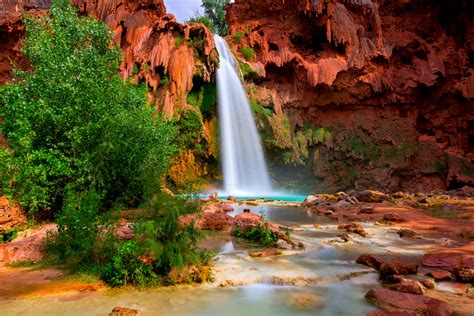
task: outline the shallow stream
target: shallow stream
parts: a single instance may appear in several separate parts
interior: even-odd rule
[[[372,269],[356,264],[355,259],[362,253],[378,254],[385,258],[396,258],[402,261],[411,261],[417,259],[437,241],[428,239],[406,240],[399,238],[395,228],[380,227],[372,224],[362,224],[370,237],[364,238],[351,234],[351,241],[343,244],[337,236],[341,231],[336,229],[338,223],[316,216],[304,209],[279,206],[253,206],[235,204],[232,216],[242,212],[244,208],[250,208],[253,213],[262,214],[270,221],[276,224],[290,227],[291,237],[305,245],[305,251],[286,250],[279,257],[253,258],[248,255],[248,251],[256,246],[221,233],[212,233],[202,242],[203,246],[216,250],[219,254],[215,263],[213,283],[196,286],[183,286],[146,290],[122,289],[88,293],[58,295],[26,300],[0,301],[0,315],[107,315],[116,306],[120,306],[140,310],[143,315],[332,315],[363,315],[376,308],[366,302],[363,296],[372,288],[379,287],[378,276]]]

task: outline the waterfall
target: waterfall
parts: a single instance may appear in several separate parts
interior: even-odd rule
[[[215,34],[214,38],[220,58],[220,66],[217,72],[218,103],[220,126],[221,152],[223,164],[224,189],[226,194],[238,195],[243,194],[268,194],[272,192],[271,185],[264,156],[257,129],[246,94],[238,75],[239,68],[238,64],[224,39]]]

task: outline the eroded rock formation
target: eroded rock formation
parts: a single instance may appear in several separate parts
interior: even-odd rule
[[[296,170],[305,181],[298,183],[325,191],[352,187],[415,190],[445,189],[474,184],[474,136],[473,131],[474,109],[472,99],[474,95],[473,53],[474,37],[473,5],[467,1],[444,2],[440,1],[304,0],[250,1],[238,0],[229,6],[227,14],[231,32],[228,38],[235,53],[246,63],[247,86],[276,178],[288,185]]]
[[[189,107],[186,98],[193,86],[193,78],[196,77],[205,82],[211,81],[218,59],[214,44],[212,33],[203,25],[199,23],[192,23],[184,24],[176,22],[174,16],[166,13],[166,9],[162,0],[127,1],[121,0],[71,0],[72,4],[79,8],[81,14],[92,14],[105,22],[115,34],[114,40],[122,48],[124,59],[121,65],[121,75],[125,78],[131,78],[137,83],[144,83],[148,88],[151,100],[168,118],[178,115]],[[29,14],[38,15],[43,14],[50,6],[50,0],[37,0],[33,1],[8,1],[4,4],[0,4],[0,36],[1,40],[0,61],[0,83],[4,83],[11,78],[11,61],[21,67],[26,67],[26,60],[22,57],[19,47],[24,31],[20,16],[27,10]]]

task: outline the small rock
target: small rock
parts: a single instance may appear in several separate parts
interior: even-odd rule
[[[138,313],[138,311],[137,310],[121,307],[115,307],[109,315],[112,316],[128,316],[137,315]]]
[[[322,308],[324,305],[324,300],[317,296],[313,294],[305,293],[291,293],[289,299],[289,303],[292,308],[301,311],[312,311],[318,308]]]
[[[377,270],[378,270],[383,263],[383,261],[377,257],[368,254],[364,254],[360,256],[359,256],[355,263],[361,264],[366,266],[371,267]]]
[[[435,281],[439,281],[452,280],[452,276],[451,272],[443,270],[434,270],[436,271],[432,271],[426,274],[426,276],[432,277]]]
[[[356,197],[358,201],[364,202],[375,203],[379,203],[384,201],[388,199],[387,195],[381,192],[372,190],[365,190],[355,194],[355,198]]]
[[[388,275],[390,276],[386,276],[384,280],[383,278],[383,283],[386,284],[397,284],[401,282],[403,282],[403,278],[399,275]]]
[[[292,245],[289,244],[285,241],[280,239],[276,242],[275,247],[279,249],[290,250],[293,248]]]
[[[228,204],[222,204],[220,207],[220,209],[221,211],[226,213],[228,212],[232,212],[234,211],[234,207],[232,205]]]
[[[349,203],[353,205],[355,205],[359,204],[359,202],[356,197],[352,196],[345,196],[343,199]]]
[[[383,220],[389,222],[404,222],[405,220],[397,213],[388,213],[384,215]]]
[[[336,236],[342,239],[342,241],[347,242],[351,241],[350,240],[350,238],[348,234],[346,233],[343,233],[339,234]]]
[[[357,223],[351,223],[347,224],[342,224],[338,226],[338,229],[344,229],[348,232],[353,233],[355,233],[363,237],[367,237],[368,235],[365,231],[361,224]]]
[[[361,208],[360,213],[367,214],[373,214],[374,212],[374,208],[369,206],[365,206]]]
[[[423,286],[424,286],[428,289],[434,289],[435,287],[435,283],[432,281],[428,279],[423,279],[421,282]]]
[[[246,208],[244,208],[243,211],[243,213],[250,213],[250,209]]]
[[[469,283],[474,283],[474,268],[465,266],[462,266],[464,267],[454,269],[454,272],[456,279],[462,282]]]
[[[275,249],[271,249],[269,250],[255,251],[249,252],[249,256],[252,257],[266,257],[280,255],[283,253],[279,250]]]
[[[407,194],[403,192],[399,191],[400,192],[397,192],[390,194],[390,197],[394,199],[400,199],[408,197],[408,194]]]
[[[303,250],[305,249],[305,245],[301,242],[297,242],[299,243],[293,244],[292,248],[294,249],[298,249]]]
[[[235,201],[236,199],[234,196],[230,195],[226,198],[228,201]]]
[[[406,229],[404,228],[399,230],[398,229],[397,233],[401,238],[418,239],[421,237],[414,231],[409,229]]]
[[[420,285],[417,281],[411,280],[409,281],[403,281],[394,285],[390,286],[390,289],[400,292],[414,294],[418,295],[422,295],[423,293],[422,289]]]

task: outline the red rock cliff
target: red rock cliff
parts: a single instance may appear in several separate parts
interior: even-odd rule
[[[433,1],[411,0],[398,1],[346,0],[238,0],[229,6],[227,13],[231,34],[228,39],[236,53],[251,66],[247,82],[248,90],[255,108],[274,169],[281,168],[274,175],[282,181],[290,179],[296,169],[315,188],[336,190],[354,187],[372,187],[393,190],[420,190],[443,189],[474,184],[474,105],[472,99],[474,95],[473,53],[474,37],[473,4],[468,1]],[[290,175],[285,179],[285,169]]]

